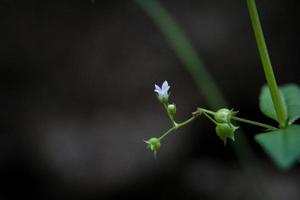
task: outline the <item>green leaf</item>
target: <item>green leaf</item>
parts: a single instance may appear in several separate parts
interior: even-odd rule
[[[259,105],[260,109],[264,115],[265,114],[268,118],[269,117],[275,120],[276,121],[278,121],[276,112],[274,106],[271,96],[269,88],[267,85],[266,85],[262,87],[260,94],[259,101]],[[280,90],[280,95],[284,103],[285,108],[286,107],[284,97],[281,91]]]
[[[284,129],[280,129],[270,132],[258,134],[255,136],[255,140],[261,145],[265,152],[269,155],[276,165],[282,169],[287,169],[293,165],[300,157],[300,125],[291,125]]]
[[[279,88],[281,97],[283,101],[288,118],[288,124],[291,124],[297,120],[300,116],[300,87],[295,84],[288,84],[280,87]],[[268,86],[263,86],[260,94],[259,103],[260,110],[268,117],[269,117],[277,121],[277,117],[276,113],[271,96]]]
[[[295,84],[287,84],[289,85],[285,85],[280,88],[284,96],[285,102],[287,107],[288,119],[288,124],[292,124],[295,121],[300,117],[300,87]]]

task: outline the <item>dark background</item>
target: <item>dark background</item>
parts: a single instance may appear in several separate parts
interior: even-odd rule
[[[0,0],[0,101],[1,105],[0,138],[0,199],[52,199],[242,199],[300,199],[300,174],[299,165],[286,172],[277,169],[253,139],[254,134],[262,130],[244,125],[242,129],[253,151],[253,158],[243,154],[241,160],[229,145],[225,147],[215,134],[213,125],[204,118],[177,132],[165,140],[157,158],[147,151],[142,141],[152,136],[158,136],[170,126],[168,120],[153,92],[154,84],[169,80],[172,92],[171,101],[177,103],[178,119],[186,119],[197,106],[206,107],[207,103],[157,27],[135,1],[41,0]],[[258,95],[261,87],[265,82],[248,15],[245,1],[222,1],[216,0],[196,1],[162,0],[163,4],[183,29],[230,103],[244,117],[274,123],[261,115],[258,108]],[[271,57],[280,84],[292,82],[300,84],[299,73],[299,52],[298,9],[296,1],[272,0],[257,1]]]

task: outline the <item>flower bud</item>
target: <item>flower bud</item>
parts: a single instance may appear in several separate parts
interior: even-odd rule
[[[174,104],[169,104],[167,108],[168,113],[173,116],[176,114],[176,105]]]
[[[215,120],[220,123],[229,123],[231,118],[235,113],[236,115],[236,112],[233,112],[233,111],[226,108],[221,108],[223,109],[219,109],[214,115]]]
[[[147,144],[147,148],[155,154],[159,151],[161,144],[160,139],[158,138],[153,137],[146,141],[143,141]]]
[[[232,139],[234,141],[235,137],[234,139],[234,132],[239,128],[230,123],[218,123],[216,127],[216,133],[220,139],[224,141],[224,145],[226,145],[227,139],[228,138]]]

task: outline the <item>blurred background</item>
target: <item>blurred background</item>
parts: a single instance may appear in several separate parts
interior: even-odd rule
[[[143,140],[163,133],[170,125],[166,115],[154,94],[154,84],[168,80],[171,86],[171,101],[177,104],[177,120],[187,119],[197,106],[212,107],[195,83],[187,69],[155,22],[136,1],[64,0],[0,0],[0,101],[1,105],[0,148],[0,199],[36,199],[40,200],[65,199],[210,199],[300,199],[300,171],[299,165],[284,173],[277,169],[252,138],[262,129],[243,125],[243,134],[249,144],[231,145],[224,146],[214,133],[214,126],[205,117],[169,136],[163,143],[156,160],[145,147]],[[261,87],[265,82],[245,2],[237,0],[232,1],[206,0],[198,1],[160,0],[161,5],[165,8],[181,28],[232,108],[240,111],[240,116],[275,124],[260,113],[258,106],[258,95]],[[263,0],[257,2],[271,57],[279,84],[294,82],[300,85],[299,72],[299,41],[297,1]]]

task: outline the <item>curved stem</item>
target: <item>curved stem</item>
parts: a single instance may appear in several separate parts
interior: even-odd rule
[[[255,0],[247,0],[247,4],[254,32],[259,52],[263,67],[265,75],[270,91],[272,99],[276,112],[279,123],[281,127],[285,127],[286,126],[286,122],[287,116],[283,101],[280,95],[278,87],[273,70],[271,62],[269,56],[263,33],[256,6]]]

